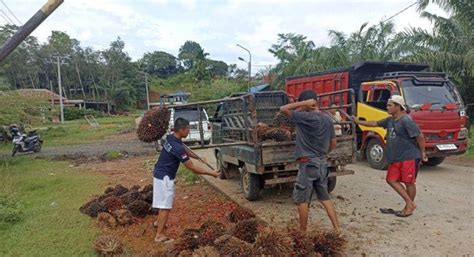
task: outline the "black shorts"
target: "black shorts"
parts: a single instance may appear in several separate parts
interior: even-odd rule
[[[328,181],[329,169],[328,171],[326,160],[317,157],[315,158],[311,158],[308,162],[300,163],[297,177],[293,193],[293,199],[295,203],[306,203],[310,202],[313,189],[316,193],[317,199],[321,201],[329,200],[328,185]]]

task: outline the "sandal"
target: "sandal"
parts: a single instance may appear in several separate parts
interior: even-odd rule
[[[395,216],[400,217],[401,217],[405,218],[410,216],[414,213],[406,213],[402,211],[399,211],[395,213]]]
[[[381,208],[379,209],[382,214],[392,214],[396,215],[397,213],[398,212],[391,208]]]

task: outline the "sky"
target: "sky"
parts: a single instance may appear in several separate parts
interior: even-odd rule
[[[84,0],[65,0],[63,4],[31,34],[44,43],[53,30],[63,31],[80,41],[82,46],[88,46],[98,50],[104,49],[119,36],[125,41],[125,49],[133,60],[138,60],[145,52],[164,51],[177,56],[180,47],[187,40],[196,41],[210,54],[210,58],[236,64],[241,68],[246,69],[247,65],[236,58],[241,57],[248,60],[248,53],[236,46],[237,43],[249,49],[252,55],[252,71],[256,71],[277,62],[268,49],[277,42],[279,33],[295,33],[305,35],[318,46],[329,45],[328,30],[338,30],[347,34],[358,30],[365,21],[373,25],[397,13],[414,2],[402,0],[341,0],[337,1],[319,0],[213,0]],[[25,23],[48,0],[1,0],[6,6],[0,3],[0,24],[15,22],[18,25]],[[431,25],[426,19],[420,18],[415,5],[394,18],[397,32],[412,26],[430,29]],[[428,11],[442,15],[446,15],[436,6],[429,6]],[[19,21],[9,11],[7,5]]]

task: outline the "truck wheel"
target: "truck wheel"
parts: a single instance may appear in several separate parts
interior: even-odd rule
[[[216,153],[216,158],[217,168],[220,172],[220,174],[219,178],[222,179],[228,179],[227,172],[225,169],[224,163],[222,159],[222,154],[219,152]]]
[[[262,179],[261,175],[256,174],[247,172],[245,165],[241,168],[241,182],[242,190],[246,199],[250,201],[254,201],[260,198],[261,194],[261,191],[263,187]]]
[[[385,170],[387,168],[388,164],[386,158],[385,150],[380,140],[376,139],[371,139],[368,144],[366,150],[366,157],[368,161],[370,166],[375,169],[381,170]]]
[[[430,159],[429,157],[427,162],[424,162],[422,163],[428,166],[437,166],[443,162],[445,158],[446,157],[431,157]]]

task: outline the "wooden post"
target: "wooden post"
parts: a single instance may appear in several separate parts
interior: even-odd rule
[[[39,10],[10,38],[0,47],[0,62],[4,60],[17,46],[37,28],[52,12],[54,12],[57,7],[62,4],[64,0],[48,0],[48,2]]]

